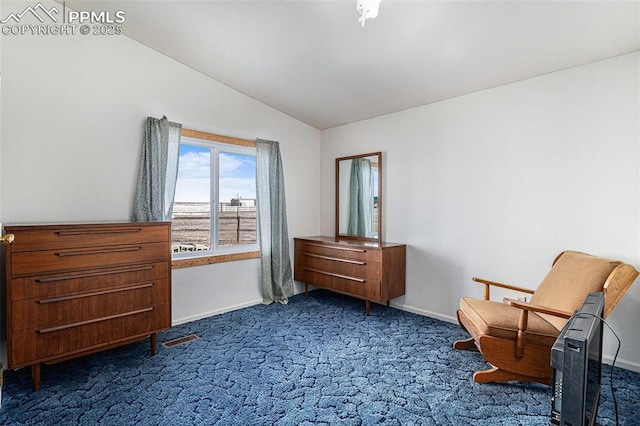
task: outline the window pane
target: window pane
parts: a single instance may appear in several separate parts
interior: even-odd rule
[[[211,193],[210,189],[211,159],[210,149],[193,145],[181,144],[180,149],[179,166],[172,221],[172,252],[198,251],[211,249]]]
[[[257,243],[256,231],[257,227],[256,214],[256,156],[225,152],[219,152],[219,191],[218,222],[219,226],[218,239],[218,246],[230,246],[246,244],[253,244]]]

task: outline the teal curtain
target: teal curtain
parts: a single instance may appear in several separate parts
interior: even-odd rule
[[[365,158],[352,159],[350,178],[350,185],[348,234],[365,237],[372,237],[374,234],[373,223],[374,225],[374,186],[372,169],[370,160]]]
[[[146,121],[144,140],[140,162],[134,206],[134,220],[143,222],[154,221],[167,221],[171,220],[178,168],[180,137],[182,124],[169,122],[165,116],[161,119],[148,117]]]
[[[259,238],[261,254],[261,273],[260,280],[264,304],[275,302],[286,304],[293,293],[293,286],[292,269],[290,257],[286,210],[284,179],[282,163],[278,142],[257,139],[256,164],[258,219]]]

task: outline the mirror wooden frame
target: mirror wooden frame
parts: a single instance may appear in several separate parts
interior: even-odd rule
[[[336,158],[335,163],[335,239],[342,239],[366,241],[382,243],[383,204],[382,187],[382,152],[374,152],[363,154]],[[340,231],[340,162],[350,160],[368,157],[377,157],[378,180],[377,191],[378,189],[377,212],[377,238],[362,237],[357,235],[341,234]]]

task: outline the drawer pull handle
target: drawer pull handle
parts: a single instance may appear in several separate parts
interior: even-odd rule
[[[15,239],[15,235],[10,233],[8,234],[2,235],[0,238],[0,242],[3,243],[11,245]]]
[[[150,270],[154,268],[154,266],[146,266],[144,267],[121,269],[105,271],[90,273],[74,275],[54,277],[48,278],[38,278],[34,280],[38,283],[47,283],[59,281],[64,281],[74,279],[93,277],[107,275],[124,273],[135,272]]]
[[[74,295],[70,296],[37,300],[38,301],[35,303],[44,304],[72,300],[88,297],[96,296],[115,293],[140,289],[152,287],[154,284],[153,282],[149,282],[138,285],[106,290],[93,292]]]
[[[37,332],[43,334],[67,329],[80,326],[99,322],[106,321],[114,319],[138,314],[151,311],[155,308],[152,307],[147,308],[129,312],[99,318],[91,320],[83,321],[64,325],[60,326],[40,329],[37,330]]]
[[[312,268],[309,268],[305,267],[304,270],[321,274],[330,276],[349,280],[361,283],[367,282],[363,279],[352,277],[350,276],[333,273],[328,272]]]
[[[354,252],[365,253],[367,252],[367,250],[348,247],[332,246],[325,245],[323,244],[305,243],[305,245],[309,246],[325,248],[328,248],[336,250],[350,251]]]
[[[96,229],[75,230],[61,231],[56,231],[55,234],[59,236],[74,236],[81,235],[104,234],[113,234],[132,233],[136,233],[142,231],[142,228],[121,228],[101,229],[96,228]]]
[[[59,252],[54,254],[59,257],[76,256],[90,255],[99,254],[103,254],[121,252],[125,252],[138,251],[142,249],[142,246],[134,246],[130,247],[108,248],[96,250],[77,251],[67,252]]]
[[[366,262],[339,258],[332,257],[319,255],[305,252],[304,253],[306,256],[311,257],[323,259],[327,260],[340,262],[353,264],[360,265],[366,265]]]

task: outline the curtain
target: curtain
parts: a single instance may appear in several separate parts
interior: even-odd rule
[[[282,164],[278,142],[257,139],[256,166],[259,240],[261,253],[261,285],[263,297],[263,303],[268,304],[274,301],[285,304],[293,294],[293,282],[289,246],[286,211],[284,180]]]
[[[140,162],[136,194],[134,204],[134,220],[146,222],[151,221],[171,221],[178,169],[179,147],[182,124],[169,122],[165,116],[161,119],[148,117],[146,122],[145,135]]]
[[[373,176],[371,168],[371,160],[363,158],[352,159],[350,179],[349,216],[348,227],[348,234],[366,237],[373,237],[374,209],[374,203]]]

